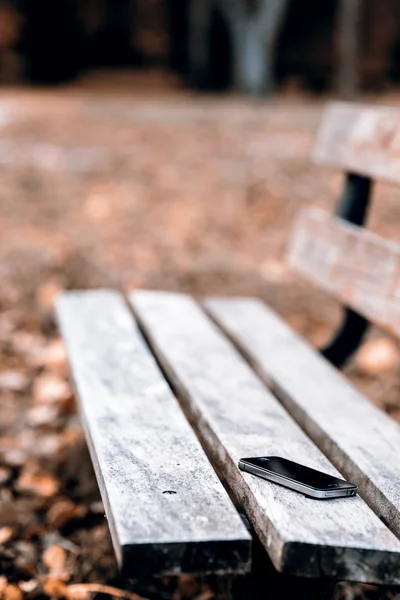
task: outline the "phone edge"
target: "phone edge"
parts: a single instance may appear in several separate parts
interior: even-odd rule
[[[348,488],[344,488],[337,490],[324,490],[310,487],[303,484],[283,477],[270,471],[255,466],[245,462],[240,459],[238,463],[239,469],[243,471],[259,477],[263,479],[290,489],[311,498],[327,500],[334,498],[345,498],[356,497],[358,493],[358,486],[349,482],[346,482],[354,487]],[[351,491],[355,493],[347,494],[347,491]]]

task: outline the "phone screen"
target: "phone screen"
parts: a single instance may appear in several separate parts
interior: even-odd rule
[[[257,457],[255,458],[242,459],[244,462],[266,470],[311,487],[321,489],[343,487],[355,487],[354,485],[343,480],[296,463],[286,459],[278,457]]]

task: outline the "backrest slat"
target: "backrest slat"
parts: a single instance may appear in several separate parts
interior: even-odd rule
[[[292,234],[287,255],[287,262],[291,268],[314,282],[321,288],[337,297],[341,302],[355,310],[376,324],[381,326],[400,337],[400,245],[331,215],[317,208],[307,208],[300,213]]]
[[[400,109],[391,107],[376,107],[337,102],[330,104],[324,113],[313,152],[313,158],[317,163],[335,167],[383,181],[400,184]]]

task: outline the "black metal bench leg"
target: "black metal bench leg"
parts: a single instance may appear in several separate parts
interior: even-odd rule
[[[330,361],[334,366],[338,367],[342,366],[351,355],[356,351],[360,344],[369,325],[368,320],[350,308],[345,308],[345,312],[342,324],[332,341],[321,351],[322,355]],[[344,190],[337,207],[336,214],[342,218],[352,223],[360,226],[364,225],[368,210],[372,185],[372,181],[370,178],[352,173],[348,173]]]
[[[369,322],[361,315],[349,308],[346,308],[341,327],[334,338],[327,347],[321,350],[321,354],[335,366],[338,367],[342,366],[346,361],[358,348],[369,326]]]

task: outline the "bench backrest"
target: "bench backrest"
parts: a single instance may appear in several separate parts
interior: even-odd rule
[[[331,166],[344,169],[345,171],[367,176],[373,179],[400,184],[400,109],[389,107],[375,107],[337,102],[329,105],[325,111],[319,129],[313,152],[313,158],[318,164]]]
[[[372,322],[400,336],[400,245],[312,206],[302,211],[295,223],[287,254],[287,260],[290,267],[336,297],[345,305]],[[325,110],[312,156],[318,163],[338,167],[350,173],[366,178],[400,183],[400,110],[395,108],[361,106],[343,103],[334,103]],[[349,177],[343,198],[348,201],[349,183]],[[361,202],[368,203],[366,196]],[[339,213],[344,214],[339,206]]]
[[[301,212],[295,225],[287,256],[288,262],[291,268],[311,280],[324,290],[332,294],[345,304],[364,316],[370,321],[385,328],[400,337],[400,245],[316,208],[310,208]]]

